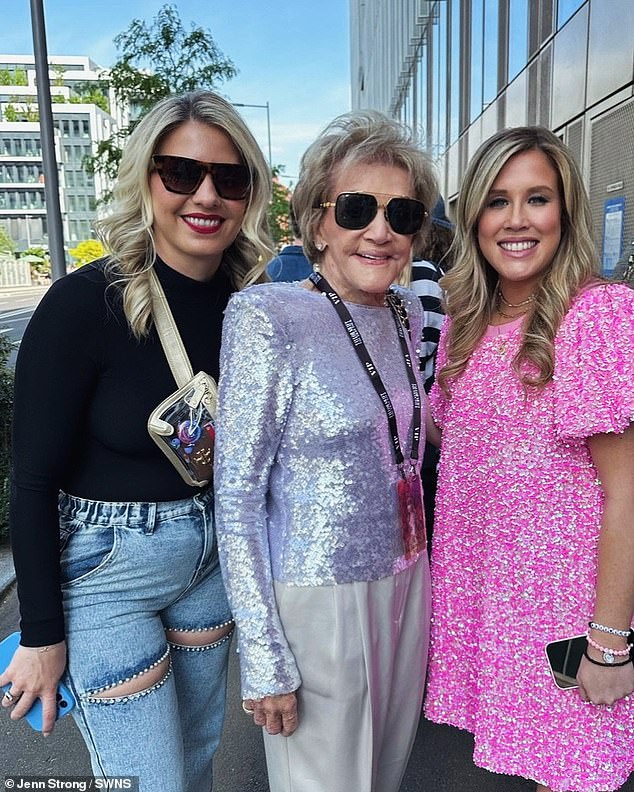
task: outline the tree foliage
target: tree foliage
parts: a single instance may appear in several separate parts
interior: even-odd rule
[[[184,26],[175,5],[167,4],[161,7],[150,23],[135,18],[126,30],[116,36],[113,41],[121,55],[109,72],[109,80],[118,101],[129,106],[141,116],[159,100],[171,94],[200,89],[214,89],[220,82],[236,76],[237,71],[232,61],[223,54],[216,44],[210,31],[192,23],[189,30]],[[124,142],[133,127],[132,124],[96,146],[96,154],[85,163],[89,172],[99,172],[112,181],[116,175]]]
[[[6,229],[5,226],[0,224],[0,254],[7,254],[12,255],[15,251],[16,245]]]
[[[39,122],[39,112],[37,107],[27,102],[26,104],[22,103],[17,106],[11,103],[10,103],[5,106],[4,113],[5,120],[9,122],[19,122],[23,121],[32,122]],[[16,101],[20,102],[20,99],[14,97],[11,101]]]
[[[74,259],[76,266],[81,266],[97,259],[105,255],[105,249],[100,241],[92,239],[88,239],[79,242],[75,248],[69,249],[70,256]]]
[[[33,246],[26,249],[21,255],[21,257],[29,256],[29,260],[31,265],[31,269],[40,274],[50,273],[51,269],[50,258],[48,251],[39,246]],[[39,258],[39,261],[34,260]]]
[[[26,86],[28,83],[28,79],[26,70],[22,68],[19,68],[14,71],[4,68],[0,70],[0,85],[15,85]]]
[[[271,201],[268,212],[269,230],[275,247],[278,248],[292,240],[292,232],[290,228],[289,216],[290,210],[290,191],[279,181],[279,177],[284,170],[283,166],[277,165],[272,168],[273,180],[273,188]]]
[[[231,60],[225,57],[216,44],[210,31],[191,24],[190,31],[186,30],[174,5],[167,4],[160,9],[151,23],[135,18],[127,29],[115,37],[113,42],[122,55],[110,71],[110,78],[116,97],[146,111],[160,99],[172,93],[180,93],[203,88],[211,89],[220,81],[234,77],[238,73]]]

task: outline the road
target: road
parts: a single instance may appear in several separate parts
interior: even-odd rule
[[[8,336],[16,348],[9,360],[9,365],[14,366],[18,346],[28,322],[35,308],[46,291],[47,287],[36,286],[38,287],[21,287],[13,289],[0,289],[0,334]]]

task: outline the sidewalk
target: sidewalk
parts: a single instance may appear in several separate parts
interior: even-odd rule
[[[10,548],[8,545],[2,544],[0,547],[0,597],[2,597],[8,588],[12,585],[15,580],[15,572]]]

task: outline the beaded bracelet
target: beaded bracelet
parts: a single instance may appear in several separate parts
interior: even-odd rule
[[[605,661],[605,663],[595,660],[588,655],[587,651],[584,651],[584,657],[591,663],[598,666],[612,668],[621,667],[626,665],[633,661],[629,658],[624,661],[610,663]]]
[[[625,656],[630,654],[630,649],[629,645],[623,649],[614,649],[610,647],[605,647],[599,644],[592,639],[589,634],[586,636],[588,644],[597,650],[605,654],[607,653],[616,656]]]
[[[589,628],[602,632],[626,638],[629,637],[631,630],[621,630],[614,628],[602,625],[592,621],[588,623]]]

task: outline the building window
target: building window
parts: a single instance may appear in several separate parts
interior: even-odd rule
[[[433,26],[433,52],[434,64],[432,73],[434,77],[433,94],[433,150],[436,155],[441,154],[446,147],[447,129],[447,89],[448,55],[447,46],[448,26],[447,3],[441,3],[438,8],[438,16]]]
[[[471,70],[470,75],[471,81],[470,104],[470,121],[474,120],[481,114],[483,103],[483,52],[484,30],[484,0],[472,0],[471,7]]]
[[[458,139],[460,132],[460,93],[461,81],[460,77],[461,65],[460,28],[460,10],[458,4],[453,4],[451,8],[451,50],[450,54],[451,70],[450,103],[450,142],[452,143]]]
[[[430,133],[430,120],[428,117],[428,93],[427,88],[428,66],[427,60],[428,54],[428,50],[426,38],[422,39],[418,52],[417,71],[417,80],[416,80],[418,95],[417,99],[418,115],[418,120],[425,133],[425,144],[428,148],[430,144],[429,131]],[[427,35],[423,33],[424,38]]]
[[[508,61],[508,81],[511,82],[526,66],[528,59],[528,0],[510,0],[509,11]]]
[[[498,39],[499,27],[498,0],[485,0],[484,17],[484,69],[483,92],[483,107],[487,106],[496,98],[498,91]]]
[[[561,28],[580,7],[583,4],[584,0],[558,0],[557,29]]]

